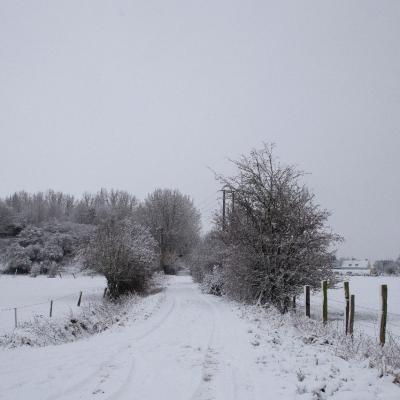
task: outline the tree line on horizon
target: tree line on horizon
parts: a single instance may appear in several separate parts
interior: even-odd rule
[[[233,176],[215,175],[224,191],[224,208],[215,211],[212,229],[204,235],[200,235],[200,214],[190,197],[176,190],[157,189],[142,202],[128,192],[102,189],[96,194],[85,193],[80,199],[58,192],[51,191],[32,194],[18,192],[0,201],[0,235],[10,241],[3,254],[7,272],[27,272],[78,257],[84,265],[106,275],[110,296],[117,297],[122,293],[144,291],[156,269],[172,274],[183,259],[193,277],[207,293],[226,296],[239,301],[263,305],[272,304],[282,312],[288,311],[292,298],[300,294],[305,284],[317,289],[320,282],[333,277],[332,268],[335,261],[335,246],[343,240],[340,236],[332,232],[328,225],[329,212],[317,203],[314,195],[303,181],[304,173],[294,166],[282,164],[275,155],[273,146],[265,144],[261,149],[256,149],[232,162],[235,170]]]
[[[194,206],[192,199],[177,190],[165,189],[157,189],[148,195],[144,201],[140,201],[133,195],[125,191],[101,189],[97,194],[86,193],[79,199],[64,193],[51,191],[34,193],[19,192],[0,200],[0,235],[3,239],[2,259],[5,273],[30,273],[34,275],[45,273],[54,274],[60,266],[70,263],[76,260],[85,266],[103,273],[107,278],[110,296],[116,297],[124,292],[143,291],[148,284],[153,273],[159,269],[167,273],[173,273],[179,259],[186,257],[198,242],[200,234],[200,215]]]

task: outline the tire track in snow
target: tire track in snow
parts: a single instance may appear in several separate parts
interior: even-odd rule
[[[203,354],[203,359],[200,380],[195,390],[189,400],[204,400],[211,397],[208,397],[210,391],[210,387],[209,382],[212,377],[209,372],[210,362],[212,358],[211,354],[212,350],[212,343],[214,338],[216,327],[216,310],[215,306],[204,297],[199,294],[198,298],[212,310],[212,326],[209,338],[207,343],[206,350]]]
[[[126,356],[127,350],[129,351],[132,346],[126,343],[120,347],[98,367],[79,381],[69,387],[61,393],[57,393],[46,398],[46,400],[61,400],[67,396],[81,391],[86,388],[106,372],[111,367],[112,367],[115,360],[122,355]],[[156,324],[142,334],[131,338],[135,342],[142,340],[150,335],[161,327],[172,313],[176,307],[176,303],[175,299],[172,299],[171,305],[168,310]],[[134,364],[134,360],[132,360],[132,364],[129,370],[129,375],[133,374]],[[75,399],[80,397],[68,397]],[[98,389],[94,388],[92,393]],[[98,386],[98,382],[96,382],[96,386]]]
[[[133,365],[129,371],[124,381],[119,387],[117,391],[105,398],[105,400],[117,400],[128,397],[130,388],[133,392],[135,390],[133,381],[134,377],[134,373],[135,369]],[[214,310],[212,306],[209,302],[205,301],[203,297],[197,294],[196,298],[200,304],[206,304],[208,309],[211,309],[213,316],[211,320],[212,322],[212,326],[209,338],[205,347],[207,349],[203,353],[203,359],[202,363],[203,367],[201,371],[201,376],[200,381],[197,387],[200,387],[204,376],[205,375],[204,370],[205,361],[210,349],[210,345],[214,331],[215,327],[215,319]],[[175,309],[174,314],[180,321],[182,317],[181,312]],[[180,300],[181,299],[177,298],[180,307],[182,305]],[[150,343],[152,344],[148,344],[149,347],[153,347],[155,343]],[[132,361],[134,365],[136,361]],[[177,294],[173,294],[174,296]]]
[[[232,339],[226,336],[235,336],[233,342],[239,345],[247,342],[247,338],[239,337],[237,329],[229,330],[230,323],[229,319],[233,316],[229,310],[220,308],[225,305],[221,303],[219,298],[210,298],[206,295],[202,298],[212,308],[214,317],[213,320],[214,323],[213,330],[204,362],[202,380],[190,400],[222,400],[221,395],[228,400],[250,400],[254,399],[254,386],[249,376],[243,372],[243,368],[239,368],[240,360],[235,360],[232,356],[235,352],[233,348],[227,349],[226,344],[232,343]],[[223,381],[223,394],[218,392],[217,381],[221,385],[221,378]]]
[[[133,374],[135,370],[136,360],[134,356],[132,350],[130,356],[131,357],[130,364],[128,372],[123,381],[118,387],[116,391],[105,398],[107,400],[116,400],[120,398],[124,395],[129,387],[133,377]],[[164,324],[175,311],[176,313],[176,304],[177,302],[175,298],[172,299],[173,306],[169,310],[169,311],[157,325],[157,328],[152,330],[149,334],[144,334],[139,336],[134,340],[141,340],[146,338],[163,326]]]

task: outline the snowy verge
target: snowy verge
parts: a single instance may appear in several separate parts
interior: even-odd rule
[[[333,322],[325,326],[321,323],[304,317],[294,313],[282,315],[272,307],[268,308],[246,305],[230,302],[240,317],[248,322],[249,326],[248,332],[251,337],[251,343],[255,349],[269,348],[272,346],[273,354],[269,352],[272,358],[276,359],[276,368],[281,369],[283,374],[296,375],[297,395],[312,393],[318,400],[342,391],[358,392],[351,387],[357,385],[359,390],[369,388],[373,389],[377,384],[386,386],[393,383],[400,387],[400,347],[391,337],[383,349],[374,339],[358,330],[352,338],[341,333],[341,325]],[[270,362],[260,356],[259,363],[268,365]],[[386,390],[391,391],[388,386]]]
[[[292,314],[290,317],[294,326],[298,331],[303,341],[330,346],[334,354],[346,360],[368,361],[369,367],[378,369],[380,376],[391,374],[397,377],[398,382],[400,383],[400,341],[397,336],[393,335],[388,331],[386,335],[386,342],[384,346],[380,346],[378,338],[370,335],[370,333],[356,327],[352,336],[344,333],[343,321],[331,321],[325,326],[320,322],[310,319],[298,314]]]
[[[166,283],[164,278],[157,275],[154,279],[152,285],[147,294],[143,296],[133,295],[123,297],[117,301],[111,301],[107,299],[103,299],[89,302],[81,307],[79,311],[74,312],[71,310],[69,314],[57,319],[53,319],[42,315],[35,315],[31,321],[21,323],[20,325],[11,332],[0,336],[0,347],[7,348],[15,348],[21,346],[27,346],[38,347],[66,343],[74,341],[80,338],[87,337],[104,331],[116,324],[123,326],[139,318],[147,318],[159,307],[165,296],[162,290]]]

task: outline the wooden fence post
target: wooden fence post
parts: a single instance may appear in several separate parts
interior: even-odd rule
[[[325,281],[322,281],[323,302],[323,307],[322,311],[323,317],[323,323],[326,324],[328,320],[328,299],[327,295],[328,283],[325,279]]]
[[[305,293],[305,313],[306,317],[310,317],[310,287],[311,286],[307,285],[304,287]]]
[[[53,300],[51,300],[50,303],[50,314],[49,312],[50,319],[52,317],[53,305]]]
[[[351,295],[350,297],[350,301],[349,322],[348,331],[350,335],[353,335],[354,324],[355,312],[355,295]]]
[[[107,287],[105,287],[104,290],[103,294],[103,298],[105,298],[107,293]]]
[[[14,308],[14,314],[15,328],[17,328],[17,308]]]
[[[292,306],[293,310],[296,310],[296,296],[293,296],[292,302]]]
[[[381,285],[381,311],[380,332],[380,343],[382,347],[385,343],[386,330],[387,316],[387,301],[388,291],[387,286],[388,285],[385,284]]]
[[[349,305],[350,297],[349,282],[345,280],[344,285],[345,303],[346,303],[345,314],[345,331],[346,335],[348,334],[349,318],[349,311],[350,313]]]
[[[82,295],[82,291],[81,290],[78,301],[77,306],[80,307]]]

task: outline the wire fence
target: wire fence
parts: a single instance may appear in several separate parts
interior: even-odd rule
[[[353,320],[354,326],[359,331],[361,327],[364,333],[378,337],[382,346],[385,342],[385,336],[389,336],[397,341],[400,341],[400,313],[387,311],[387,296],[384,300],[381,295],[381,301],[380,308],[368,306],[361,304],[359,305],[355,300]],[[348,326],[345,324],[349,317],[348,312],[349,302],[345,297],[343,292],[343,300],[333,298],[329,295],[330,291],[319,293],[312,295],[310,291],[300,302],[300,306],[304,308],[306,315],[315,320],[320,320],[324,322],[343,320],[344,331],[348,333]],[[391,296],[387,292],[387,285],[380,285],[386,287],[386,295]],[[380,301],[377,296],[377,303]],[[326,310],[323,309],[325,304]]]
[[[81,304],[87,301],[93,300],[93,297],[105,297],[106,292],[106,288],[99,288],[97,289],[93,289],[77,291],[62,296],[49,298],[47,300],[38,302],[0,308],[1,324],[4,328],[6,325],[10,326],[12,324],[7,324],[7,319],[8,321],[13,323],[14,328],[17,328],[21,322],[28,321],[35,316],[44,316],[53,317],[56,309],[60,315],[77,308],[81,306]],[[8,312],[10,317],[5,316]]]

